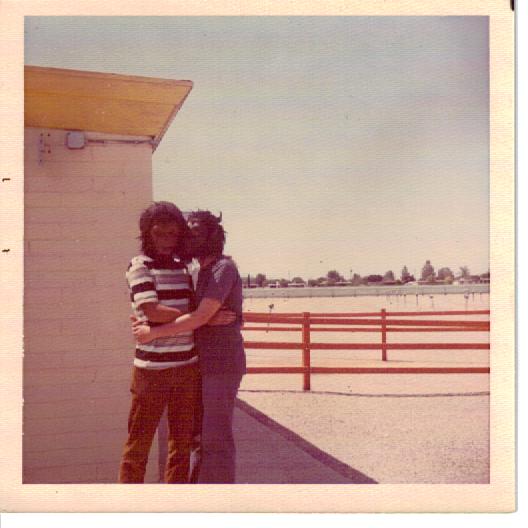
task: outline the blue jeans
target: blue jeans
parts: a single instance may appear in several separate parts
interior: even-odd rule
[[[233,421],[234,404],[236,396],[243,374],[232,373],[208,374],[202,374],[202,398],[203,410],[201,440],[201,458],[198,476],[198,483],[235,483],[235,446],[232,429]]]

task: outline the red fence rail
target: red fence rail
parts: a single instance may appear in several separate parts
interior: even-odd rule
[[[290,350],[301,350],[302,365],[283,367],[276,366],[264,367],[248,367],[248,373],[260,374],[267,373],[303,373],[303,390],[310,390],[311,382],[311,374],[325,373],[374,374],[399,374],[410,373],[419,374],[490,373],[489,367],[423,367],[317,367],[311,366],[311,350],[381,350],[381,362],[388,362],[388,350],[482,350],[490,348],[490,343],[388,343],[388,334],[395,332],[490,332],[490,320],[456,320],[396,319],[392,317],[458,316],[485,315],[489,316],[490,310],[462,311],[413,312],[388,312],[384,308],[379,312],[344,313],[312,313],[308,312],[272,314],[268,313],[245,313],[243,330],[254,331],[296,331],[301,332],[301,342],[244,341],[245,349]],[[329,343],[311,342],[311,332],[373,332],[382,334],[379,343]],[[270,326],[271,323],[288,326]],[[261,323],[255,326],[247,323]]]

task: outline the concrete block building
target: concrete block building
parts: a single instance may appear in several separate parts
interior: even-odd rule
[[[116,482],[121,449],[126,438],[133,350],[128,318],[131,309],[124,275],[129,259],[138,252],[138,215],[152,200],[152,154],[192,88],[192,82],[25,66],[25,198],[23,438],[23,483],[75,483]],[[157,453],[154,441],[146,482],[158,481]]]

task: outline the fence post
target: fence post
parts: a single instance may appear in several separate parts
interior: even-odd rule
[[[310,390],[310,348],[310,312],[303,312],[302,335],[303,355],[302,360],[304,372],[303,373],[303,390],[306,391]]]
[[[381,334],[382,332],[381,341],[382,357],[382,361],[387,361],[387,329],[386,310],[384,307],[381,311]]]

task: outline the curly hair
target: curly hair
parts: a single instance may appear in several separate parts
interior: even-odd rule
[[[150,233],[151,227],[157,223],[164,224],[173,222],[177,224],[180,230],[179,240],[174,253],[179,256],[182,251],[184,242],[187,237],[188,229],[187,223],[180,209],[170,202],[162,201],[158,202],[154,202],[142,212],[139,221],[140,236],[138,237],[141,242],[141,249],[144,254],[151,257],[155,256],[155,251],[153,242]]]
[[[199,210],[193,211],[188,215],[188,221],[196,220],[207,227],[207,241],[204,248],[201,252],[207,255],[216,256],[222,255],[226,239],[226,232],[220,223],[222,220],[222,213],[217,217],[207,210]]]

